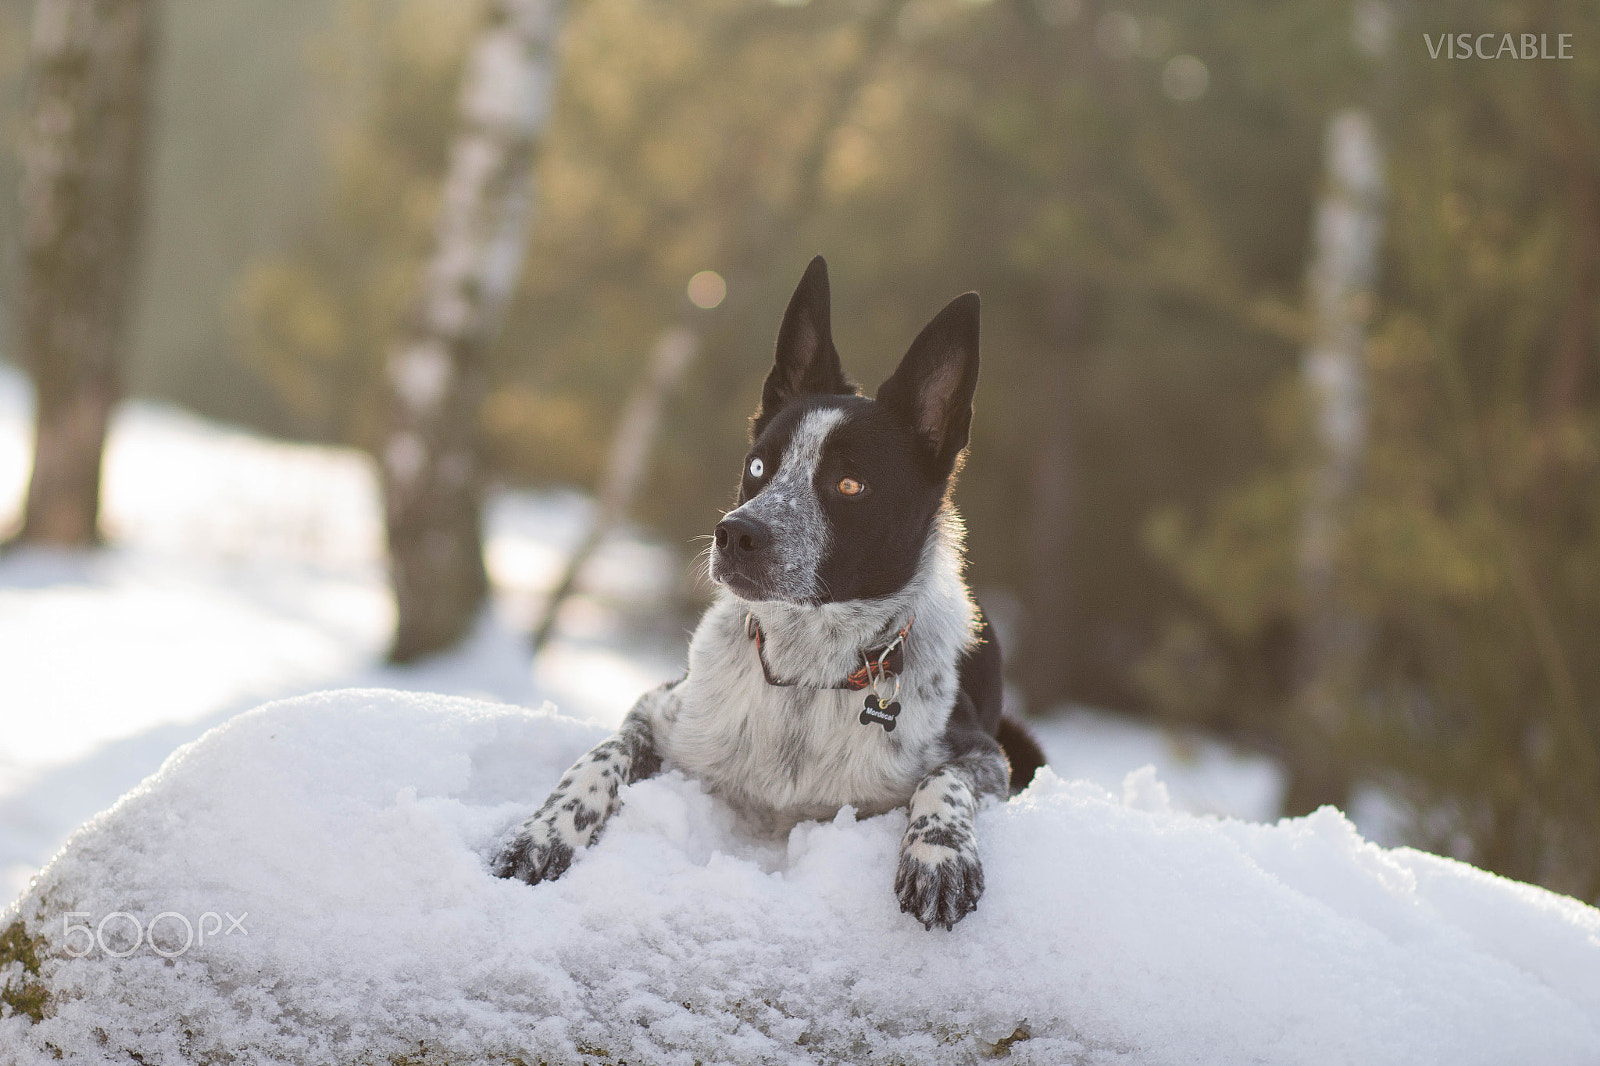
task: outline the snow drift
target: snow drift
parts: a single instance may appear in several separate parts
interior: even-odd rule
[[[891,887],[903,814],[805,824],[778,841],[743,837],[726,805],[676,773],[632,786],[604,836],[561,880],[533,888],[489,876],[484,859],[496,835],[539,802],[561,771],[604,730],[553,714],[451,698],[368,690],[330,693],[267,705],[211,731],[78,833],[0,923],[0,1061],[325,1063],[437,1062],[965,1062],[1000,1056],[1017,1063],[1594,1063],[1600,1060],[1600,913],[1572,900],[1421,853],[1371,846],[1334,810],[1270,827],[1172,812],[1152,772],[1131,775],[1122,797],[1043,773],[1028,792],[978,819],[988,890],[979,909],[951,932],[929,931],[898,911]]]

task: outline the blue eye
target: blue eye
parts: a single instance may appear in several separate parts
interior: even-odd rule
[[[750,474],[753,478],[761,478],[764,473],[764,464],[761,458],[755,457],[750,460],[748,469]]]

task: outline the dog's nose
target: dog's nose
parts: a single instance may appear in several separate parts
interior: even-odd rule
[[[718,549],[736,557],[755,554],[765,548],[768,542],[767,532],[762,526],[747,518],[727,518],[716,526],[714,540]]]

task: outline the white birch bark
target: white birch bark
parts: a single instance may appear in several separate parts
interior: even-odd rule
[[[1299,650],[1299,739],[1292,767],[1288,811],[1296,814],[1326,803],[1343,804],[1348,783],[1329,741],[1340,733],[1367,636],[1365,625],[1341,603],[1337,588],[1337,549],[1349,503],[1357,484],[1367,440],[1367,383],[1364,364],[1366,325],[1374,308],[1385,191],[1382,158],[1372,117],[1361,109],[1336,114],[1326,131],[1327,185],[1316,214],[1309,288],[1316,334],[1303,356],[1302,373],[1313,404],[1318,457],[1311,473],[1301,532],[1299,563],[1304,625]]]
[[[1328,186],[1317,210],[1309,284],[1316,336],[1304,354],[1302,371],[1315,406],[1315,431],[1321,454],[1313,475],[1302,538],[1301,575],[1308,592],[1318,593],[1313,603],[1324,600],[1332,574],[1339,508],[1354,488],[1366,440],[1367,402],[1363,355],[1366,323],[1373,309],[1379,247],[1382,235],[1384,190],[1382,160],[1372,119],[1365,111],[1348,110],[1333,117],[1327,131]]]
[[[488,585],[482,557],[481,502],[484,480],[477,418],[486,387],[485,351],[493,339],[519,275],[533,197],[533,166],[550,111],[562,7],[560,0],[494,0],[489,19],[469,54],[461,90],[458,130],[452,142],[433,251],[407,328],[388,353],[389,418],[379,457],[382,468],[392,576],[399,619],[390,659],[406,661],[453,647],[470,630],[486,598]]]
[[[652,351],[649,368],[628,401],[618,427],[600,486],[595,514],[566,563],[535,627],[531,645],[536,656],[552,638],[560,607],[574,591],[583,568],[611,530],[624,521],[641,486],[656,441],[666,401],[699,352],[701,341],[699,334],[685,326],[674,326],[662,332]]]
[[[1325,135],[1326,180],[1315,216],[1308,284],[1314,333],[1302,359],[1302,375],[1313,406],[1313,425],[1318,452],[1310,477],[1300,533],[1299,568],[1302,626],[1296,656],[1297,686],[1291,720],[1286,727],[1289,785],[1284,807],[1287,814],[1304,814],[1324,804],[1346,805],[1351,779],[1337,740],[1345,730],[1369,639],[1368,627],[1338,596],[1338,548],[1366,450],[1368,401],[1364,354],[1367,324],[1374,312],[1386,193],[1384,162],[1375,122],[1369,110],[1353,107],[1332,116]],[[1381,62],[1391,43],[1395,20],[1386,0],[1358,0],[1353,9],[1353,38],[1359,50],[1375,63]]]

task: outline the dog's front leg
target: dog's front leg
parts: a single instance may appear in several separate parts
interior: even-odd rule
[[[627,715],[618,732],[581,757],[564,775],[545,803],[497,850],[490,869],[499,877],[516,877],[530,884],[559,877],[569,866],[578,850],[594,842],[607,820],[620,805],[620,786],[655,775],[662,764],[655,742],[652,719],[662,715],[664,703],[674,699],[675,681],[645,694]]]
[[[979,744],[936,769],[921,781],[909,803],[909,825],[902,839],[894,889],[903,910],[930,928],[937,923],[949,929],[975,908],[985,884],[977,851],[974,820],[979,801],[986,796],[1007,797],[1009,770],[1004,756],[992,739],[986,744]]]

